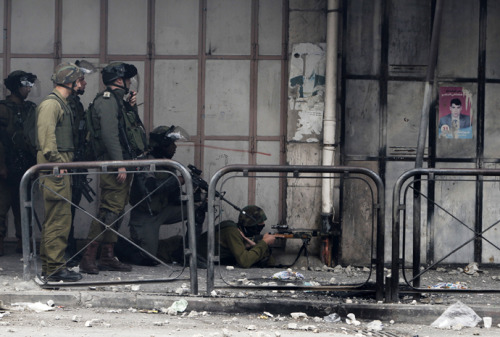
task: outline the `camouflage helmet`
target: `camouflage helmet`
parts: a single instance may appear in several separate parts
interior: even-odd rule
[[[249,226],[253,226],[258,225],[266,221],[267,217],[263,209],[257,206],[253,205],[249,205],[244,207],[241,212],[238,219],[238,225],[246,227]]]
[[[106,85],[110,84],[114,81],[119,78],[129,79],[137,75],[137,69],[134,65],[121,62],[113,62],[108,65],[101,71],[103,83]]]
[[[32,87],[35,83],[37,76],[31,73],[26,72],[21,70],[17,70],[10,73],[7,78],[4,79],[4,83],[8,90],[12,92],[15,92],[21,87],[27,86]]]
[[[65,62],[58,65],[55,69],[51,79],[56,84],[61,85],[74,83],[75,81],[84,76],[84,75],[80,68],[76,64]]]

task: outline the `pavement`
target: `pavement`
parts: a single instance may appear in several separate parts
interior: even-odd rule
[[[7,244],[6,254],[0,258],[0,308],[7,308],[14,303],[45,303],[52,300],[56,306],[69,307],[102,308],[149,310],[167,308],[180,299],[186,299],[189,304],[189,310],[213,312],[223,312],[289,314],[293,312],[302,312],[308,315],[322,317],[337,312],[344,320],[348,313],[354,313],[358,319],[388,321],[393,320],[400,323],[429,324],[439,317],[450,305],[460,301],[474,310],[480,317],[491,316],[494,322],[500,322],[500,296],[491,290],[500,291],[500,269],[481,270],[473,275],[467,275],[461,272],[460,268],[440,269],[433,271],[422,278],[422,284],[429,287],[445,283],[458,285],[479,291],[475,293],[460,291],[442,293],[430,291],[416,296],[410,292],[401,291],[399,303],[386,303],[376,300],[373,290],[374,272],[365,267],[339,266],[331,268],[317,264],[309,270],[299,264],[290,270],[297,279],[277,280],[272,276],[288,274],[286,269],[266,268],[243,269],[216,265],[214,279],[215,287],[213,292],[207,293],[207,269],[198,269],[198,294],[192,294],[189,268],[178,265],[161,265],[153,267],[135,266],[130,273],[112,272],[102,272],[98,275],[84,275],[83,281],[76,283],[59,284],[53,289],[45,289],[35,282],[34,269],[31,280],[23,281],[23,270],[22,255],[14,253],[14,242]],[[317,286],[335,286],[326,291]],[[366,283],[363,287],[352,286]]]

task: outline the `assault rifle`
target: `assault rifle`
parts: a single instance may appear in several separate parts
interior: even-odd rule
[[[288,225],[278,225],[280,224],[270,227],[277,230],[275,233],[271,233],[277,238],[288,239],[302,239],[302,245],[294,261],[291,265],[284,267],[290,267],[294,265],[298,260],[303,251],[306,258],[307,266],[309,270],[309,263],[308,256],[309,258],[308,246],[310,242],[313,237],[317,237],[322,235],[321,231],[315,230],[303,230],[297,231],[290,229]]]
[[[147,186],[146,182],[147,180],[147,176],[146,172],[140,172],[140,171],[134,176],[133,187],[131,188],[137,187],[138,191],[139,189],[140,194],[145,200],[148,211],[151,216],[155,215],[154,214],[151,208],[151,192]]]
[[[74,169],[73,172],[78,174],[73,175],[73,193],[77,195],[83,195],[88,202],[90,203],[94,201],[92,194],[95,198],[96,193],[88,183],[92,180],[87,178],[87,169]],[[79,124],[78,131],[78,146],[75,152],[74,161],[83,161],[86,159],[85,156],[86,140],[87,130],[86,125],[84,120],[81,120]]]
[[[188,168],[190,171],[192,179],[193,185],[197,187],[206,192],[208,192],[208,183],[201,177],[202,173],[202,171],[195,166],[189,163]],[[217,191],[215,191],[215,196],[224,200],[223,196],[224,195]]]

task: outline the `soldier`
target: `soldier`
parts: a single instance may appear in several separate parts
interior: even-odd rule
[[[0,192],[0,237],[0,256],[4,254],[4,239],[7,231],[6,220],[8,211],[12,207],[14,217],[15,233],[17,240],[16,253],[22,253],[22,239],[19,196],[19,187],[21,179],[28,168],[36,164],[35,130],[36,112],[36,106],[33,102],[26,100],[37,78],[34,74],[19,70],[10,73],[4,81],[5,85],[10,92],[6,99],[0,101]]]
[[[130,90],[131,84],[137,81],[137,70],[135,66],[121,62],[112,62],[102,70],[102,79],[107,88],[102,92],[98,93],[93,103],[92,116],[93,126],[99,137],[95,146],[104,150],[100,160],[124,160],[137,159],[143,156],[147,146],[147,141],[144,127],[138,115],[135,91]],[[129,192],[133,174],[127,174],[125,167],[117,169],[117,174],[105,174],[100,176],[100,183],[101,197],[98,216],[99,221],[92,221],[88,236],[90,242],[84,253],[80,266],[80,271],[91,274],[98,274],[100,270],[123,271],[130,271],[132,266],[120,262],[114,254],[114,246],[117,241],[116,233],[106,228],[109,226],[117,230],[120,224],[124,209],[129,201]],[[100,260],[97,265],[96,258],[99,246],[101,246]],[[130,95],[124,100],[126,94]]]
[[[240,213],[237,224],[229,219],[216,226],[215,239],[215,254],[219,255],[220,264],[225,265],[237,265],[242,268],[274,266],[275,260],[271,253],[269,246],[275,242],[275,235],[266,233],[262,236],[260,234],[265,225],[264,223],[267,218],[262,208],[254,205],[250,205],[243,208]],[[182,237],[174,236],[164,240],[160,240],[157,255],[160,259],[166,262],[177,262],[182,263],[184,258],[182,250]],[[207,246],[208,242],[207,231],[200,236],[197,242],[197,262],[199,268],[206,268]]]
[[[237,265],[243,268],[248,268],[254,266],[258,266],[262,267],[269,266],[273,266],[275,261],[271,254],[269,246],[275,242],[275,235],[265,233],[260,239],[260,233],[264,227],[267,217],[262,208],[254,205],[250,205],[243,208],[238,219],[238,223],[228,220],[224,221],[219,225],[215,234],[216,244],[220,246],[220,263],[224,265]],[[206,257],[207,249],[207,238],[205,232],[198,242],[197,251],[200,258]],[[259,240],[255,240],[254,237],[259,237]]]
[[[74,155],[74,115],[68,104],[67,98],[85,84],[84,75],[80,68],[73,63],[59,65],[52,76],[52,80],[56,85],[54,89],[40,104],[37,109],[37,163],[61,163],[72,162]],[[64,256],[71,224],[71,204],[66,200],[71,200],[71,183],[70,176],[65,174],[68,170],[60,170],[61,175],[41,177],[40,181],[45,210],[45,218],[42,228],[42,235],[40,249],[40,254],[42,261],[42,275],[50,281],[77,281],[82,278],[81,274],[66,268]]]
[[[75,145],[76,147],[74,161],[85,161],[85,146],[86,128],[82,128],[81,122],[85,122],[85,109],[79,97],[84,94],[87,82],[83,81],[81,87],[74,91],[72,93],[67,99],[69,105],[73,113],[76,123],[74,123]],[[78,174],[72,176],[72,203],[75,204],[71,206],[72,220],[71,229],[68,238],[68,245],[66,251],[67,260],[77,252],[76,241],[74,237],[74,220],[76,212],[76,206],[79,205],[83,194],[83,184],[87,184],[87,179],[86,174]],[[75,63],[85,75],[90,75],[96,72],[95,68],[90,62],[83,60],[76,60]],[[78,265],[79,261],[79,256],[77,256],[67,262],[67,265],[72,267]],[[81,172],[83,170],[76,170],[77,172]]]
[[[163,172],[136,174],[131,190],[131,204],[136,205],[132,211],[129,224],[130,236],[133,241],[154,256],[156,256],[159,238],[160,226],[172,224],[180,222],[187,217],[187,207],[183,206],[179,200],[179,184],[183,184],[182,175],[176,178],[172,173],[168,173],[166,168],[159,167]],[[150,133],[149,138],[150,151],[147,159],[170,159],[174,156],[177,146],[175,141],[189,141],[189,136],[185,130],[177,126],[159,126]],[[116,252],[121,258],[138,265],[156,265],[156,261],[150,258],[142,252],[129,245],[123,240],[119,240],[119,247]],[[196,228],[201,230],[205,216],[206,209],[205,204],[200,204],[195,212]],[[146,200],[141,200],[152,191],[156,191]]]

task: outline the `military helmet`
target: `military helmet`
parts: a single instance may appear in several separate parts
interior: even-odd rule
[[[263,209],[257,206],[253,205],[249,205],[244,207],[240,213],[238,220],[238,225],[246,227],[253,226],[261,224],[267,220],[267,217]]]
[[[58,65],[55,69],[51,79],[56,84],[60,85],[69,84],[73,83],[84,75],[81,69],[76,65],[69,62],[65,62]]]
[[[137,69],[134,65],[121,62],[113,62],[108,65],[101,71],[103,83],[106,85],[110,84],[114,81],[119,78],[129,79],[137,75]]]
[[[188,133],[181,127],[172,125],[173,126],[159,126],[154,129],[150,132],[149,139],[149,143],[152,148],[159,147],[165,147],[176,141],[188,141],[189,137]]]
[[[16,92],[20,87],[33,87],[37,78],[37,76],[31,73],[26,72],[21,70],[17,70],[10,73],[7,78],[4,79],[4,83],[8,90],[12,92]]]

